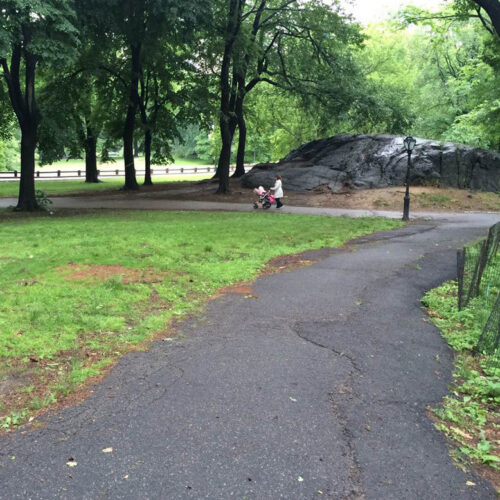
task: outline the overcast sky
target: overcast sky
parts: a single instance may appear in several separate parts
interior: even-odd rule
[[[357,20],[364,24],[368,24],[370,22],[376,22],[388,17],[392,13],[407,5],[412,5],[424,8],[435,9],[444,4],[445,0],[352,0],[351,6],[348,6],[349,2],[345,1],[341,2],[346,5],[346,10],[353,13]]]

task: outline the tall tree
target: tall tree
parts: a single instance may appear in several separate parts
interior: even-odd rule
[[[94,19],[94,25],[99,33],[104,33],[116,43],[120,57],[125,57],[128,67],[124,75],[123,71],[118,77],[128,84],[124,95],[125,111],[122,133],[125,170],[125,189],[138,189],[134,161],[134,137],[137,121],[137,115],[141,107],[140,83],[143,76],[143,61],[164,56],[152,48],[158,46],[158,42],[166,39],[177,30],[194,31],[201,19],[205,19],[209,4],[208,0],[104,0],[77,0],[84,3]],[[140,114],[144,121],[144,113]]]
[[[21,176],[17,209],[31,211],[38,208],[35,195],[34,171],[35,167],[35,154],[38,130],[42,115],[38,106],[36,96],[37,87],[36,83],[37,67],[61,63],[74,56],[74,48],[77,42],[78,32],[74,24],[75,18],[72,0],[50,0],[27,2],[23,0],[4,0],[0,9],[0,64],[12,107],[16,115],[21,131]]]
[[[245,98],[259,83],[266,83],[306,97],[325,98],[329,94],[334,96],[334,102],[348,105],[347,94],[351,95],[350,86],[339,83],[347,73],[354,80],[355,73],[350,50],[361,42],[359,27],[341,15],[336,4],[326,4],[318,0],[299,2],[295,0],[259,0],[249,6],[242,0],[230,0],[224,40],[224,53],[221,64],[220,93],[221,98],[220,119],[222,146],[219,161],[219,193],[225,193],[229,188],[229,161],[232,141],[237,126],[239,131],[236,176],[243,175],[247,129],[245,117]]]

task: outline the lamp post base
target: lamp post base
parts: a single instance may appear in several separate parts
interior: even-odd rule
[[[410,201],[410,197],[409,196],[405,196],[404,199],[404,207],[402,221],[408,221],[410,220],[409,217]]]

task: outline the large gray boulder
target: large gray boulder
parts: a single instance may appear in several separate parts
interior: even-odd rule
[[[403,145],[404,138],[387,135],[352,135],[344,134],[311,142],[290,153],[277,163],[258,164],[241,179],[245,187],[269,186],[274,183],[274,174],[280,174],[283,178],[284,189],[292,191],[310,190],[325,184],[334,192],[350,189],[364,189],[404,185],[407,165],[407,154]],[[417,143],[412,155],[411,184],[417,185],[433,185],[466,189],[490,191],[500,191],[500,154],[487,150],[454,144],[421,139],[417,139]]]

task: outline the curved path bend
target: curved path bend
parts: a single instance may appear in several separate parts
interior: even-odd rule
[[[477,215],[416,223],[395,231],[363,237],[344,250],[310,252],[317,264],[281,274],[263,276],[254,283],[252,295],[225,295],[211,302],[202,315],[181,324],[178,337],[154,343],[150,351],[127,354],[84,403],[46,419],[44,426],[25,434],[19,432],[0,440],[0,499],[191,499],[313,499],[496,499],[493,487],[470,472],[463,472],[452,464],[447,443],[427,416],[427,405],[439,404],[451,381],[452,355],[434,326],[425,321],[419,300],[424,292],[455,276],[455,248],[484,232],[498,217]]]

